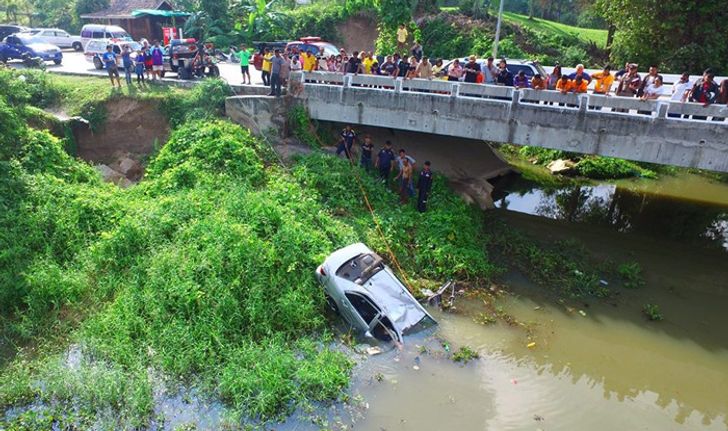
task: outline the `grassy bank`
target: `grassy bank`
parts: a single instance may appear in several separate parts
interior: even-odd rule
[[[0,295],[0,321],[3,343],[19,347],[0,369],[0,407],[34,405],[38,407],[9,418],[2,426],[35,429],[100,426],[114,429],[144,427],[153,420],[154,390],[158,385],[197,385],[207,396],[223,400],[232,412],[230,423],[234,427],[241,418],[267,420],[289,413],[298,406],[344,398],[352,362],[330,346],[323,294],[313,276],[313,269],[334,249],[361,239],[387,257],[385,239],[393,248],[403,266],[407,281],[453,277],[477,283],[495,273],[484,246],[483,214],[448,192],[444,180],[436,182],[431,212],[421,215],[410,206],[399,206],[395,194],[382,191],[382,184],[346,162],[319,154],[304,157],[289,171],[278,166],[269,148],[240,127],[221,120],[195,121],[185,120],[194,109],[220,105],[212,93],[158,89],[139,97],[159,97],[162,109],[172,102],[167,91],[173,92],[183,117],[169,117],[177,126],[161,151],[150,161],[144,181],[126,191],[102,182],[91,166],[66,154],[63,140],[26,126],[26,111],[42,93],[30,89],[27,97],[0,95],[0,119],[4,129],[15,133],[3,136],[0,168],[0,281],[5,287]],[[99,101],[70,101],[63,85],[39,76],[34,77],[43,88],[59,92],[58,100],[47,105],[83,108]],[[378,235],[358,187],[352,187],[355,175],[360,175],[386,236]]]
[[[607,30],[583,28],[568,25],[535,17],[531,19],[527,16],[511,12],[503,12],[504,21],[547,34],[553,34],[565,36],[578,37],[593,42],[600,48],[605,48],[607,40]]]

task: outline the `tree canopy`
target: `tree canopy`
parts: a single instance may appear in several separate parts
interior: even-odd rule
[[[724,42],[728,36],[728,9],[724,0],[599,0],[598,7],[603,15],[616,29],[612,50],[612,59],[619,64],[629,61],[645,65],[658,65],[663,70],[677,73],[687,71],[693,74],[700,73],[709,66],[720,72],[728,72],[728,47]]]

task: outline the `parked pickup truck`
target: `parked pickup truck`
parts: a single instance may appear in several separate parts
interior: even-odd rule
[[[37,42],[32,37],[15,34],[6,37],[0,45],[0,62],[5,62],[12,59],[23,59],[24,56],[36,57],[46,61],[52,61],[56,64],[61,64],[63,56],[59,47],[51,44]]]

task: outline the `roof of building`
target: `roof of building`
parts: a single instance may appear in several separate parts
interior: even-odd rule
[[[173,4],[167,0],[111,0],[109,7],[103,10],[81,15],[81,18],[87,19],[100,18],[134,18],[136,17],[132,14],[134,10],[149,9],[170,10],[174,9]]]

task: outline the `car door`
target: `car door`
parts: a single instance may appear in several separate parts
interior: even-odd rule
[[[18,37],[14,36],[8,36],[7,40],[7,52],[6,54],[8,58],[14,58],[19,59],[22,55],[22,47],[23,49],[22,43]]]
[[[61,30],[54,31],[55,36],[54,39],[55,40],[54,44],[62,48],[69,48],[72,46],[71,39],[70,35],[66,32]]]
[[[375,319],[379,316],[380,312],[378,308],[373,304],[371,300],[364,295],[356,292],[346,292],[345,296],[348,301],[350,306],[349,311],[351,315],[351,319],[350,323],[357,328],[364,331],[368,331],[370,326]]]

